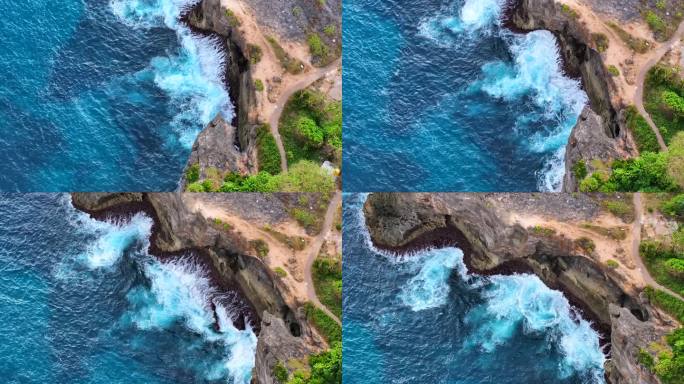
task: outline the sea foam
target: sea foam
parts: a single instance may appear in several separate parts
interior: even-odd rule
[[[179,21],[179,16],[197,2],[197,0],[112,0],[110,6],[113,13],[124,23],[134,28],[151,28],[164,26],[175,31],[181,46],[180,51],[174,54],[153,58],[148,67],[135,76],[142,78],[151,78],[170,100],[172,105],[177,112],[171,124],[179,142],[186,148],[190,148],[200,130],[210,123],[217,114],[221,113],[225,119],[230,120],[234,113],[229,95],[224,85],[223,74],[225,70],[226,58],[217,38],[195,35]]]

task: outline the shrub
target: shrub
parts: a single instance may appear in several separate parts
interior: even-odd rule
[[[254,65],[258,64],[261,60],[263,56],[263,52],[261,47],[257,45],[249,44],[248,45],[247,51],[248,53],[248,57],[250,61],[251,64]]]
[[[342,330],[340,326],[322,310],[311,303],[306,303],[304,308],[305,308],[306,317],[323,336],[329,344],[342,341]]]
[[[644,17],[651,30],[657,34],[665,34],[667,31],[667,27],[663,19],[654,12],[648,9],[644,15]]]
[[[635,192],[639,191],[644,192],[672,192],[680,189],[668,173],[668,159],[666,154],[646,152],[639,157],[626,160],[617,160],[613,162],[612,173],[608,182],[610,185],[606,192],[615,191]]]
[[[194,182],[196,183],[189,184],[186,189],[188,191],[186,192],[196,193],[200,193],[205,192],[203,185],[199,182]]]
[[[230,9],[226,9],[225,13],[229,26],[233,27],[233,28],[241,26],[241,22],[237,15],[231,10]]]
[[[593,253],[596,247],[594,241],[586,237],[581,237],[575,240],[575,245],[577,246],[584,251],[589,254]]]
[[[607,261],[606,260],[606,264],[609,268],[614,269],[618,268],[619,267],[619,263],[616,261],[611,259]]]
[[[568,5],[566,4],[562,4],[561,7],[561,11],[568,16],[574,19],[580,18],[579,17],[579,15],[577,11]]]
[[[255,90],[259,92],[263,92],[265,88],[264,89],[264,85],[262,81],[263,80],[257,79],[254,82]]]
[[[259,168],[260,171],[266,172],[272,175],[276,175],[281,172],[281,160],[276,141],[271,132],[269,124],[262,124],[257,131],[257,153]]]
[[[667,157],[667,173],[672,180],[678,185],[680,189],[684,189],[684,132],[679,132],[670,140]]]
[[[334,24],[330,24],[325,27],[323,31],[328,37],[334,37],[336,33],[336,27]]]
[[[670,216],[680,218],[684,218],[684,194],[680,194],[667,201],[663,203],[662,208],[662,212]]]
[[[628,127],[632,133],[640,152],[659,152],[661,148],[653,131],[648,124],[644,117],[640,115],[634,106],[630,106],[626,111],[626,121]]]
[[[608,69],[609,74],[610,74],[615,77],[616,77],[620,75],[620,72],[618,68],[614,65],[609,65],[607,71]]]
[[[304,209],[299,208],[295,208],[292,212],[293,217],[296,219],[299,224],[306,228],[308,228],[314,225],[316,221],[315,216],[310,212]]]
[[[626,44],[634,51],[642,54],[648,52],[650,48],[650,44],[647,40],[635,37],[630,34],[613,22],[609,22],[608,25],[612,29],[617,33],[621,40]]]
[[[673,276],[681,278],[684,277],[684,260],[675,258],[671,258],[666,261],[665,264],[668,273]]]
[[[313,33],[308,36],[307,42],[309,46],[310,52],[313,57],[321,59],[327,57],[329,53],[329,49],[322,40],[318,34]]]
[[[186,180],[188,184],[191,184],[196,182],[199,181],[200,175],[200,168],[199,164],[193,164],[187,169],[186,174]]]
[[[286,384],[288,377],[289,376],[288,371],[285,367],[281,361],[277,362],[273,369],[273,376],[277,379],[280,384]]]
[[[275,267],[274,270],[275,274],[280,277],[283,278],[287,276],[287,272],[281,267]]]
[[[617,217],[621,218],[625,222],[629,222],[633,221],[634,217],[633,206],[629,203],[625,201],[621,200],[605,200],[602,204],[607,210]]]
[[[575,175],[576,180],[582,180],[586,177],[588,173],[585,161],[583,160],[579,160],[572,166],[572,170],[574,177]]]
[[[651,302],[655,304],[674,317],[681,323],[684,323],[684,302],[666,292],[649,287],[646,287],[644,291]]]
[[[269,253],[269,247],[267,243],[263,240],[261,239],[257,239],[255,240],[251,240],[250,243],[260,258],[265,258]]]
[[[556,230],[552,228],[544,227],[540,225],[535,225],[532,230],[534,234],[541,236],[548,237],[552,236],[556,234]]]
[[[637,361],[642,365],[648,369],[652,371],[655,365],[655,362],[653,356],[647,351],[642,348],[638,351]]]
[[[598,52],[602,53],[608,50],[609,46],[609,40],[607,36],[605,34],[601,33],[592,33],[592,37],[596,45]]]
[[[679,116],[684,116],[684,99],[675,92],[670,90],[666,90],[662,92],[662,98],[667,107],[674,113]]]
[[[287,173],[276,176],[273,184],[276,191],[287,192],[299,192],[322,193],[324,198],[328,198],[336,186],[334,180],[326,171],[316,164],[308,161],[300,161],[289,169]]]
[[[301,73],[304,68],[304,66],[302,62],[296,59],[292,58],[278,42],[274,37],[268,36],[266,39],[272,47],[275,54],[282,67],[288,72],[292,74],[297,74]]]
[[[297,135],[302,143],[303,144],[311,148],[319,148],[323,145],[324,139],[324,134],[323,132],[314,119],[306,115],[302,115],[298,118],[295,126],[296,128]]]

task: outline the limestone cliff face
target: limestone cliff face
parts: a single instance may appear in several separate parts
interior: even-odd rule
[[[564,192],[578,191],[578,183],[570,171],[577,161],[583,160],[588,163],[594,158],[585,157],[591,154],[604,154],[601,159],[609,153],[619,158],[636,155],[636,151],[629,145],[625,126],[620,117],[620,111],[623,107],[616,96],[618,92],[599,52],[593,49],[594,44],[590,33],[575,16],[561,7],[561,3],[555,0],[517,0],[509,20],[518,28],[529,31],[543,29],[553,32],[558,39],[566,68],[570,75],[580,76],[585,90],[589,98],[590,110],[585,110],[575,129],[566,150],[566,174],[563,187]],[[592,140],[582,140],[588,137]]]
[[[318,336],[312,331],[303,314],[288,305],[285,290],[269,269],[257,258],[249,256],[249,246],[242,237],[217,230],[202,216],[188,210],[180,194],[172,193],[148,194],[133,193],[123,194],[88,194],[74,193],[71,199],[76,208],[97,216],[103,216],[122,207],[133,207],[146,210],[154,219],[153,235],[151,241],[151,253],[156,254],[176,254],[186,251],[195,251],[207,256],[224,285],[238,288],[254,308],[259,317],[259,337],[254,379],[256,383],[273,383],[272,372],[276,362],[303,358],[311,353],[320,351],[324,345]]]
[[[666,321],[661,320],[656,310],[640,297],[637,289],[615,272],[578,253],[572,241],[559,236],[538,236],[517,224],[509,224],[501,218],[513,208],[495,204],[497,194],[372,194],[368,198],[364,207],[367,226],[372,240],[377,247],[392,249],[407,247],[432,231],[448,229],[461,232],[462,237],[468,240],[466,262],[471,270],[482,273],[490,273],[523,268],[536,274],[550,287],[561,290],[607,333],[611,333],[612,357],[606,368],[612,383],[627,383],[631,384],[657,382],[654,376],[639,365],[635,358],[639,348],[648,346],[653,340],[669,331]],[[632,332],[647,328],[650,332]],[[516,195],[508,195],[510,199],[516,199]]]
[[[248,48],[246,40],[239,30],[231,25],[220,0],[203,0],[182,17],[195,32],[212,35],[218,38],[224,46],[226,57],[226,69],[224,79],[229,91],[230,97],[234,105],[235,116],[231,122],[224,121],[222,116],[218,116],[205,130],[210,130],[199,135],[193,148],[193,152],[186,168],[197,163],[193,161],[201,150],[205,156],[213,157],[228,156],[227,161],[213,166],[222,172],[232,172],[244,167],[248,171],[255,171],[251,168],[255,154],[257,127],[258,123],[256,115],[257,100],[255,86],[247,56]],[[218,134],[220,142],[207,140],[199,141],[210,137],[215,138]],[[185,187],[185,173],[180,183]],[[203,173],[205,168],[199,166]]]

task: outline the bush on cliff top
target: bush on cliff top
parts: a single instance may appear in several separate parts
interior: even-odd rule
[[[257,147],[259,170],[274,175],[281,173],[281,163],[280,154],[275,139],[270,131],[270,127],[268,124],[264,124],[257,130]]]
[[[648,124],[644,117],[640,115],[634,106],[630,106],[626,112],[626,119],[627,125],[631,132],[636,142],[639,152],[660,152],[660,147],[656,136]]]

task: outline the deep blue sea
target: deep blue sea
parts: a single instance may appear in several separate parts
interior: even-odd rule
[[[571,130],[588,99],[578,81],[565,77],[555,37],[549,31],[536,31],[525,35],[513,33],[499,25],[507,0],[355,0],[344,3],[344,183],[346,191],[360,192],[377,191],[551,191],[560,189],[564,170],[564,150]]]
[[[144,213],[116,222],[96,221],[72,208],[67,195],[0,195],[0,376],[3,383],[13,384],[44,383],[94,384],[133,383],[165,384],[186,383],[250,383],[257,338],[249,327],[243,331],[236,329],[230,319],[244,303],[235,293],[219,292],[212,286],[207,271],[191,258],[183,257],[159,261],[146,253],[152,222]],[[215,303],[220,332],[215,329],[211,300]]]
[[[229,119],[233,114],[231,102],[220,78],[225,58],[212,39],[192,35],[177,19],[183,9],[197,0],[40,0],[22,1],[0,0],[3,18],[0,28],[0,74],[0,191],[175,191],[195,136],[220,111]]]
[[[348,384],[401,383],[495,384],[604,384],[603,371],[604,356],[599,345],[599,335],[570,305],[562,293],[549,289],[534,275],[520,274],[508,276],[497,275],[486,277],[467,273],[461,249],[449,248],[424,251],[412,256],[400,257],[376,250],[371,246],[362,215],[363,195],[346,194],[344,198],[343,329],[343,381]]]

